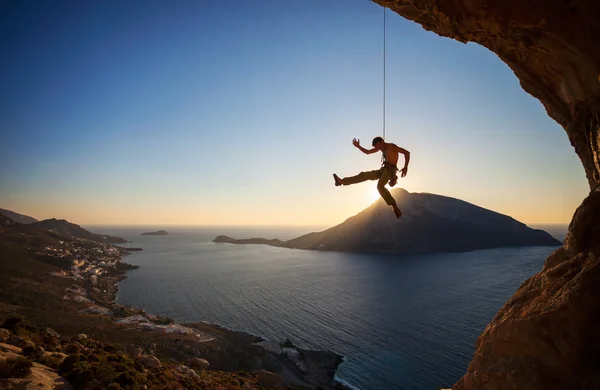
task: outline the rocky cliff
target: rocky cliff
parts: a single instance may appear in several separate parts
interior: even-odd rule
[[[477,349],[466,374],[453,388],[458,389],[565,389],[600,388],[600,334],[596,331],[600,309],[600,164],[600,40],[600,2],[595,0],[533,1],[507,0],[503,1],[485,0],[373,0],[378,3],[438,34],[465,42],[476,42],[491,50],[514,71],[524,90],[541,101],[549,115],[564,128],[575,151],[581,160],[591,189],[590,194],[576,211],[563,247],[551,255],[540,272],[525,282],[499,312],[477,340]]]

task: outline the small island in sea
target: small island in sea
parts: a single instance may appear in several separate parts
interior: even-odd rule
[[[219,243],[245,244],[257,244],[278,246],[282,245],[284,242],[278,239],[253,238],[245,239],[235,239],[231,237],[224,235],[218,235],[212,242]]]
[[[164,230],[158,230],[160,231],[152,232],[146,232],[140,234],[142,235],[168,235],[168,232]]]

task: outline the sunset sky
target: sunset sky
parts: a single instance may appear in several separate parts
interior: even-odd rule
[[[380,167],[380,154],[366,156],[352,146],[352,138],[359,137],[365,147],[382,132],[382,52],[383,8],[367,0],[240,1],[122,1],[0,2],[0,140],[0,207],[41,219],[56,217],[80,224],[225,225],[335,225],[367,207],[378,197],[374,182],[336,189],[331,174],[346,176]],[[512,71],[487,49],[437,36],[389,11],[387,15],[387,140],[411,151],[409,173],[398,185],[412,192],[428,192],[459,198],[528,223],[567,223],[589,190],[582,166],[563,129],[548,117],[541,103],[523,91]]]

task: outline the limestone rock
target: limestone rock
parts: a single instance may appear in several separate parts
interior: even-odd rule
[[[591,190],[600,183],[600,85],[598,79],[600,72],[600,51],[598,47],[600,36],[600,2],[593,0],[561,1],[481,0],[450,1],[431,0],[373,0],[403,16],[420,24],[427,30],[464,42],[476,42],[492,51],[513,70],[525,91],[541,101],[549,115],[565,129],[576,152],[582,161]]]
[[[139,358],[142,353],[142,349],[133,345],[129,345],[126,350],[127,353],[131,358],[135,360]]]
[[[46,328],[44,331],[44,333],[53,338],[60,339],[60,335],[55,331],[51,328]]]
[[[283,379],[277,375],[269,371],[264,370],[260,370],[256,373],[258,373],[259,384],[267,389],[284,389],[284,384]]]
[[[298,349],[301,351],[307,371],[305,375],[304,380],[318,388],[328,389],[334,385],[335,379],[335,374],[338,367],[343,361],[343,358],[339,355],[329,351],[318,351],[302,349]]]
[[[542,270],[527,280],[497,314],[477,340],[477,348],[467,372],[452,389],[526,389],[530,390],[595,389],[600,387],[600,333],[597,329],[600,318],[600,194],[600,52],[600,2],[593,0],[562,1],[480,0],[449,1],[433,0],[373,0],[439,34],[465,42],[476,42],[497,54],[514,72],[524,90],[540,100],[549,115],[565,129],[570,142],[583,165],[591,192],[574,214],[564,246],[553,253],[546,261]]]
[[[182,374],[187,377],[192,378],[199,378],[199,375],[192,369],[184,365],[179,365],[176,369]]]
[[[154,356],[150,355],[142,355],[139,357],[139,361],[145,368],[152,369],[157,369],[161,368],[162,365],[159,359]]]
[[[191,360],[190,358],[189,366],[193,368],[198,369],[201,371],[207,370],[208,369],[210,364],[209,363],[206,359],[200,358],[192,358]]]
[[[45,389],[50,390],[57,390],[61,389],[66,390],[72,389],[68,382],[58,375],[55,371],[44,365],[34,362],[30,374],[23,378],[0,379],[0,389],[12,389],[16,390],[31,389],[41,390]],[[0,344],[0,360],[21,356],[22,350],[15,346],[7,344]]]
[[[600,318],[600,236],[594,227],[598,226],[600,198],[600,193],[592,193],[576,211],[565,246],[556,251],[547,259],[541,272],[528,279],[498,313],[477,340],[477,349],[466,375],[454,386],[456,390],[500,387],[507,390],[528,389],[554,390],[582,388],[600,388],[600,361],[597,357],[600,350],[600,333],[597,328]],[[591,223],[590,228],[579,230],[578,225]]]
[[[88,336],[85,334],[78,334],[77,337],[78,340],[82,342],[86,342],[88,340]]]

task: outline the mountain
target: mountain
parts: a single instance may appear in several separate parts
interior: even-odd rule
[[[69,239],[44,229],[36,227],[31,224],[24,224],[17,222],[2,214],[0,214],[0,247],[21,247],[40,248],[49,245],[53,245],[57,243],[61,240],[69,240]]]
[[[17,222],[24,224],[28,224],[33,223],[38,221],[37,219],[24,215],[8,210],[0,208],[0,213],[14,221]]]
[[[128,242],[124,239],[123,238],[97,234],[92,233],[87,230],[82,228],[78,225],[69,222],[63,219],[59,220],[53,218],[30,224],[32,226],[50,231],[69,238],[81,238],[95,241],[107,244],[122,243]]]
[[[366,209],[342,223],[322,232],[308,234],[285,242],[284,246],[301,249],[315,249],[357,252],[413,253],[467,251],[503,247],[532,246],[560,246],[560,242],[544,231],[532,229],[510,217],[469,203],[458,199],[427,193],[410,193],[400,188],[391,191],[404,215],[397,221],[390,207],[381,199]]]
[[[403,213],[401,219],[397,220],[390,207],[380,199],[358,214],[338,225],[321,232],[311,233],[286,241],[259,239],[238,240],[225,236],[219,236],[213,242],[244,244],[265,244],[296,249],[326,250],[350,252],[397,253],[455,252],[507,247],[532,246],[561,246],[560,242],[544,231],[530,228],[510,217],[469,203],[458,199],[427,193],[410,193],[403,189],[399,188],[391,191]]]

